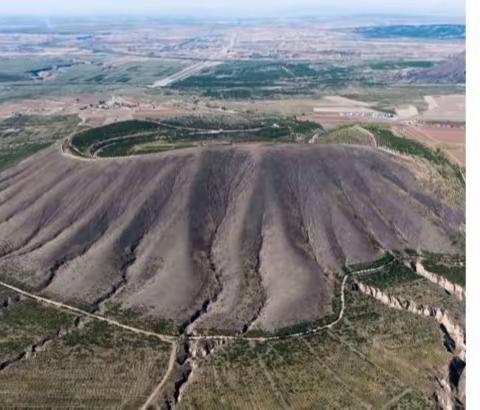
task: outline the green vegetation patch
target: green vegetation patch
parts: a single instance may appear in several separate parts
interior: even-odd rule
[[[403,283],[394,287],[388,288],[388,294],[403,300],[409,300],[414,301],[418,305],[440,307],[448,312],[451,319],[456,323],[464,327],[465,325],[465,303],[448,293],[442,288],[436,284],[431,282],[425,278],[419,276],[418,280]]]
[[[423,410],[431,407],[426,399],[416,392],[410,391],[403,395],[402,395],[400,399],[389,408],[391,410]]]
[[[161,122],[139,121],[129,121],[117,123],[84,131],[76,135],[72,139],[73,146],[80,155],[107,157],[143,154],[205,145],[238,142],[267,141],[277,141],[290,142],[299,139],[309,139],[313,134],[323,132],[323,128],[315,122],[307,121],[300,121],[294,118],[284,117],[252,118],[229,116],[218,116],[206,117],[188,116],[169,119]]]
[[[78,129],[80,119],[74,115],[49,115],[45,116],[37,115],[15,115],[0,121],[0,171],[4,170],[15,165],[24,159],[51,145],[56,141],[64,138],[70,133]]]
[[[109,303],[108,305],[107,316],[112,317],[121,322],[132,326],[141,328],[150,331],[163,334],[178,335],[178,330],[174,322],[170,320],[156,318],[145,316],[145,314],[139,310],[131,308],[122,308],[121,305]]]
[[[0,150],[0,171],[4,170],[15,165],[28,157],[45,148],[51,145],[50,143],[32,143],[34,144],[29,144],[14,146],[8,149],[4,149]]]
[[[1,323],[7,325],[26,327],[30,327],[43,326],[50,329],[58,329],[71,323],[72,316],[57,309],[48,308],[32,300],[27,299],[20,302],[12,307],[12,309],[6,309],[3,313]]]
[[[46,338],[55,336],[59,330],[72,326],[75,316],[63,312],[56,309],[50,308],[29,299],[21,300],[15,300],[15,294],[7,292],[10,302],[9,306],[0,308],[0,361],[13,358],[17,356],[28,347]]]
[[[434,150],[419,142],[403,137],[397,136],[388,128],[381,125],[371,124],[363,127],[373,133],[377,141],[378,146],[384,147],[405,155],[422,158],[434,165],[443,179],[452,181],[456,185],[461,185],[464,191],[464,184],[463,169],[459,165],[451,163],[443,152],[438,148]]]
[[[403,154],[422,157],[430,161],[438,164],[443,163],[448,160],[440,153],[433,151],[424,145],[416,141],[395,135],[391,130],[385,127],[377,125],[368,125],[364,127],[373,133],[377,141],[378,145],[388,148]]]
[[[359,125],[343,125],[330,130],[321,136],[318,140],[319,143],[332,144],[345,144],[368,145],[375,145],[375,140],[372,134],[368,131],[363,128]]]
[[[127,331],[119,330],[107,323],[96,320],[88,322],[84,327],[75,330],[64,336],[63,341],[68,346],[94,346],[111,349],[115,348],[123,350],[127,350],[133,348],[149,347],[156,348],[162,344],[157,338],[145,336],[136,336]]]
[[[393,254],[387,252],[385,255],[371,262],[367,262],[354,264],[349,265],[344,267],[344,272],[349,273],[364,270],[376,269],[393,262],[395,258]]]
[[[394,260],[382,269],[371,273],[360,274],[358,277],[361,282],[367,285],[379,288],[380,289],[385,289],[396,286],[403,283],[414,281],[419,279],[419,276],[414,271],[398,260]]]
[[[376,61],[369,64],[368,67],[373,70],[397,70],[409,68],[429,68],[436,64],[432,61],[424,60],[401,60],[399,61]]]
[[[464,287],[466,284],[466,280],[465,257],[457,255],[458,256],[443,255],[441,254],[427,253],[423,261],[425,269],[433,273],[443,276],[450,281]]]
[[[104,140],[126,136],[137,133],[146,132],[151,132],[159,129],[159,125],[153,122],[136,120],[132,120],[130,121],[124,121],[84,131],[76,135],[72,138],[72,142],[75,147],[83,153],[87,153],[88,149],[93,145],[104,141]]]
[[[0,375],[0,401],[2,405],[11,408],[24,407],[25,403],[32,403],[42,408],[137,409],[143,405],[166,370],[171,345],[96,321],[92,321],[64,336],[55,338],[44,350],[37,352],[35,357],[20,361],[16,365],[2,371]]]
[[[377,80],[366,75],[362,66],[344,65],[329,63],[317,63],[263,60],[251,61],[232,61],[172,84],[171,88],[185,92],[196,92],[211,98],[224,99],[260,99],[281,97],[297,95],[313,95],[322,90],[329,90],[354,85],[369,85]]]
[[[306,63],[287,63],[268,61],[237,61],[233,62],[228,62],[206,73],[193,76],[174,84],[175,88],[206,88],[210,89],[231,87],[235,88],[237,87],[244,88],[270,86],[278,81],[299,78],[309,78],[317,75],[317,70],[313,69],[312,66]]]

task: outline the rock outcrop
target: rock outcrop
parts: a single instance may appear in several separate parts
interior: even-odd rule
[[[439,286],[462,301],[465,300],[466,294],[465,290],[462,286],[453,283],[448,280],[442,276],[435,273],[430,272],[426,270],[421,261],[417,261],[415,265],[416,272],[421,276],[425,278],[435,284]]]

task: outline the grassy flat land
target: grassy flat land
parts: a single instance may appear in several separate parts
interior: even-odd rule
[[[427,253],[424,262],[425,268],[430,271],[445,277],[445,278],[454,283],[464,287],[466,283],[465,256],[456,256],[442,255]]]
[[[35,358],[22,362],[0,374],[3,389],[0,393],[2,403],[14,406],[21,406],[28,403],[59,408],[82,406],[90,408],[110,408],[137,409],[143,404],[166,369],[168,357],[168,345],[142,338],[123,331],[113,330],[107,325],[91,323],[83,329],[70,334],[63,339],[56,340],[47,350],[38,354]]]
[[[40,56],[38,57],[20,57],[5,59],[0,62],[0,102],[23,99],[53,96],[73,96],[85,94],[113,94],[120,91],[124,93],[133,92],[139,94],[143,93],[146,87],[159,79],[181,70],[189,62],[164,60],[146,58],[134,63],[132,59],[123,60],[110,60],[107,56],[88,58],[90,57],[70,58],[66,57],[54,58]],[[46,75],[45,79],[40,79],[38,75]]]
[[[76,329],[72,328],[74,316],[41,305],[35,302],[25,300],[1,310],[0,325],[1,338],[0,349],[2,360],[17,355],[29,345],[49,336],[52,340],[33,356],[19,361],[0,371],[0,402],[5,406],[17,408],[32,405],[51,408],[73,408],[80,407],[104,409],[138,409],[145,401],[166,370],[170,346],[157,340],[112,327],[101,322],[91,321]],[[70,329],[65,336],[55,336],[59,328]],[[8,295],[2,290],[0,297],[4,298]]]
[[[75,317],[56,310],[49,309],[30,300],[18,299],[18,295],[12,292],[1,289],[0,294],[0,300],[4,306],[0,308],[0,362],[6,361],[15,357],[29,347],[47,338],[54,337],[60,329],[65,329],[73,325]],[[4,307],[7,300],[9,301],[8,306]]]
[[[77,129],[80,121],[78,117],[73,115],[59,116],[42,116],[18,115],[6,119],[0,122],[0,171],[12,166],[31,155],[49,146],[53,143],[64,138]]]
[[[356,275],[360,281],[368,285],[381,289],[386,289],[400,284],[407,283],[421,279],[416,273],[399,261],[395,260],[387,266],[378,271],[371,273],[367,273]]]
[[[347,307],[344,320],[331,330],[304,339],[289,339],[268,344],[236,343],[225,348],[202,363],[180,406],[183,409],[205,408],[242,409],[307,408],[360,408],[370,406],[377,408],[429,408],[433,406],[429,400],[432,390],[432,379],[448,362],[448,355],[442,346],[440,330],[433,321],[390,309],[349,289],[346,293]]]

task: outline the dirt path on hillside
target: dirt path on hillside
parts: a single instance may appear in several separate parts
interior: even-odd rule
[[[4,287],[18,294],[57,309],[85,317],[93,320],[97,320],[108,324],[143,336],[154,337],[163,342],[171,344],[171,350],[167,368],[163,377],[159,383],[158,383],[141,408],[141,410],[146,410],[158,401],[161,391],[168,382],[175,367],[178,347],[179,337],[167,334],[158,333],[128,325],[101,315],[89,312],[73,306],[57,301],[26,291],[2,281],[0,281],[0,286]],[[272,336],[256,337],[245,335],[225,336],[227,335],[186,335],[185,339],[193,342],[210,340],[220,342],[239,340],[249,340],[259,342],[266,342],[315,334],[323,330],[332,328],[343,319],[346,307],[345,304],[345,289],[347,282],[351,275],[378,271],[393,262],[392,261],[375,268],[363,269],[351,272],[343,277],[340,288],[340,309],[338,315],[332,322],[310,329],[301,332],[278,336]]]
[[[162,379],[158,385],[157,385],[144,404],[141,408],[141,410],[147,410],[156,400],[161,390],[168,380],[172,371],[173,371],[175,363],[177,347],[177,343],[172,341],[172,346],[170,355],[167,369]]]

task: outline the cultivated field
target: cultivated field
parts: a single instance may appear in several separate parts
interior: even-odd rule
[[[425,96],[425,101],[427,102],[428,106],[427,110],[422,114],[421,119],[425,121],[443,121],[448,120],[454,122],[465,122],[465,94],[454,94],[452,95],[445,95],[441,96],[437,95],[433,96]]]
[[[465,150],[466,146],[465,135],[465,127],[461,125],[437,123],[433,125],[422,124],[408,125],[400,125],[393,127],[398,134],[410,139],[419,141],[435,149],[439,149],[446,153],[452,161],[465,167]]]

